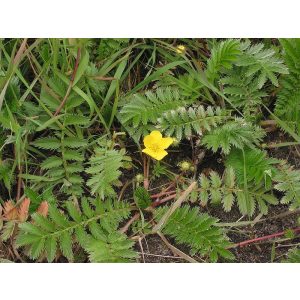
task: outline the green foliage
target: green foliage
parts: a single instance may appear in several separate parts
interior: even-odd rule
[[[297,130],[298,134],[300,131],[300,105],[299,107],[300,100],[299,96],[300,88],[300,73],[298,74],[291,74],[281,80],[281,89],[277,97],[275,110],[275,114],[281,119],[287,122],[288,126],[292,128]]]
[[[279,163],[279,160],[267,157],[267,153],[261,150],[257,149],[246,148],[243,150],[235,149],[230,152],[226,159],[225,165],[228,167],[232,167],[236,173],[238,184],[243,185],[245,184],[245,177],[247,179],[246,183],[250,183],[252,182],[257,185],[264,183],[268,188],[271,183],[270,181],[276,173],[277,171],[273,164]]]
[[[300,249],[298,248],[294,248],[290,250],[289,249],[287,257],[283,262],[286,263],[300,263]]]
[[[196,74],[192,73],[186,73],[182,75],[177,76],[179,77],[178,78],[168,75],[164,77],[161,78],[156,84],[156,86],[162,88],[173,87],[178,89],[180,94],[185,97],[187,97],[195,99],[201,95],[200,93],[203,86],[196,78]]]
[[[87,68],[86,73],[86,81],[91,90],[95,95],[100,96],[98,95],[103,95],[104,93],[107,89],[108,83],[105,81],[98,79],[100,71],[95,65],[96,64],[91,63]]]
[[[150,206],[152,202],[150,196],[149,192],[144,188],[142,187],[137,187],[135,191],[134,192],[134,199],[136,203],[139,208],[144,209]]]
[[[293,167],[286,163],[282,162],[279,166],[278,171],[274,179],[276,183],[274,187],[276,189],[279,191],[284,193],[284,195],[281,200],[281,203],[286,204],[291,204],[290,207],[291,209],[295,209],[300,207],[300,172],[299,170],[295,170]]]
[[[279,39],[280,43],[283,48],[284,52],[284,61],[288,68],[290,73],[295,73],[299,74],[300,72],[300,52],[299,54],[300,46],[300,39],[282,38],[283,39]]]
[[[57,133],[57,137],[48,137],[40,138],[31,143],[33,145],[41,149],[48,150],[56,150],[56,155],[51,155],[41,163],[41,168],[44,172],[44,174],[40,176],[23,174],[23,178],[28,179],[34,183],[40,183],[40,189],[46,185],[52,189],[58,186],[62,192],[68,195],[74,195],[78,196],[82,195],[83,191],[82,185],[84,181],[80,174],[84,169],[83,165],[84,157],[84,150],[81,148],[87,145],[87,141],[83,139],[72,137],[66,137],[63,132],[61,135]]]
[[[167,221],[163,229],[163,233],[172,237],[180,244],[185,244],[189,246],[192,254],[198,254],[202,257],[208,257],[210,261],[215,262],[221,257],[230,260],[234,258],[233,254],[229,250],[225,249],[230,245],[227,238],[220,227],[215,226],[218,220],[206,214],[199,213],[199,208],[191,208],[187,205],[180,208],[177,208]],[[162,208],[158,208],[155,212],[155,218],[157,222],[167,211],[168,207],[164,207]]]
[[[128,99],[125,103],[119,114],[119,119],[126,128],[130,128],[130,134],[137,139],[142,135],[147,134],[151,130],[155,128],[154,126],[157,122],[158,118],[162,117],[165,112],[170,111],[189,104],[193,103],[195,101],[193,99],[189,99],[179,94],[178,88],[168,88],[158,88],[155,92],[149,91],[146,92],[145,95],[135,94]]]
[[[1,231],[1,235],[0,237],[2,242],[4,242],[10,239],[13,235],[16,229],[18,224],[16,220],[13,220],[11,221],[6,222],[2,229],[1,227],[0,229]],[[3,222],[2,217],[0,221]],[[1,225],[3,225],[2,223]]]
[[[277,96],[275,107],[275,114],[281,119],[287,122],[288,126],[292,128],[297,130],[298,134],[300,131],[300,109],[299,105],[300,101],[299,97],[300,87],[300,73],[299,58],[300,44],[299,39],[281,39],[280,42],[283,47],[284,51],[284,59],[289,69],[290,74],[282,77],[280,81],[281,88]]]
[[[234,196],[233,192],[236,184],[235,180],[235,176],[234,172],[232,168],[225,169],[224,175],[222,179],[220,177],[216,172],[212,171],[209,178],[202,173],[199,177],[199,183],[201,191],[200,190],[199,197],[202,205],[207,205],[208,201],[215,204],[222,203],[223,207],[226,212],[230,211],[233,205],[234,201]]]
[[[160,177],[165,176],[170,177],[170,172],[167,167],[163,164],[161,164],[158,160],[154,165],[153,167],[152,174],[154,178],[162,178]]]
[[[73,248],[74,243],[78,243],[82,248],[86,247],[92,261],[103,261],[107,262],[114,261],[122,261],[130,256],[132,244],[131,242],[126,242],[125,238],[120,234],[119,236],[115,233],[120,222],[128,217],[130,213],[130,208],[128,204],[124,202],[115,202],[109,201],[103,202],[99,199],[94,200],[90,200],[83,198],[81,202],[81,210],[70,201],[66,202],[67,213],[65,214],[54,206],[50,206],[49,211],[49,219],[37,213],[32,215],[33,223],[26,222],[19,225],[20,231],[17,237],[16,244],[18,247],[27,246],[30,259],[37,259],[44,253],[47,258],[48,262],[52,262],[55,258],[59,247],[64,256],[70,261],[74,259]],[[92,202],[94,207],[91,207],[90,202]],[[113,248],[113,252],[108,250]]]
[[[47,85],[43,85],[41,88],[40,97],[40,101],[45,105],[52,111],[55,112],[63,98],[65,97],[68,87],[68,86],[60,77],[56,75],[57,76],[51,76],[47,81]],[[62,108],[62,113],[65,113],[67,109],[69,111],[83,104],[84,100],[79,97],[74,91],[71,91],[68,97],[67,105]],[[45,115],[46,118],[49,118],[49,116]]]
[[[228,97],[233,105],[238,108],[242,108],[245,114],[249,115],[253,112],[259,107],[262,102],[262,98],[267,96],[267,93],[263,90],[259,89],[258,84],[258,77],[257,79],[253,73],[251,76],[246,76],[246,68],[242,67],[234,67],[234,68],[226,72],[226,74],[220,81],[224,86],[223,90],[224,94]]]
[[[6,189],[10,191],[11,189],[11,187],[14,182],[14,178],[12,173],[11,170],[12,165],[11,164],[9,161],[1,161],[1,158],[0,161],[0,182],[3,181],[3,183]]]
[[[211,206],[222,206],[225,214],[237,206],[242,215],[247,215],[249,220],[258,213],[267,214],[269,208],[280,201],[294,210],[300,207],[300,171],[286,162],[279,162],[260,148],[262,142],[271,147],[293,145],[299,141],[300,123],[300,39],[271,39],[126,39],[51,39],[29,39],[24,53],[19,51],[23,39],[0,39],[0,203],[1,243],[12,254],[16,243],[23,259],[57,261],[62,254],[70,261],[113,262],[135,261],[137,254],[134,248],[138,236],[142,238],[153,233],[153,223],[158,221],[168,208],[163,201],[173,201],[187,190],[191,179],[195,179],[201,169],[198,188],[185,195],[185,206],[176,209],[167,221],[162,231],[169,236],[171,243],[188,246],[195,257],[217,262],[219,256],[231,260],[230,244],[217,220],[212,215],[216,212]],[[174,142],[164,162],[141,159],[142,138],[152,130],[160,130],[163,135],[174,138]],[[28,222],[22,223],[6,217],[5,200],[20,206],[25,197],[30,199]],[[296,142],[289,142],[289,136],[280,136],[281,143],[277,146],[272,135],[258,125],[264,119],[274,119]],[[42,213],[46,215],[49,204],[49,218],[37,213],[39,206],[45,201]],[[200,212],[197,203],[211,211],[212,216]],[[149,182],[149,189],[142,187],[143,171]],[[297,260],[298,250],[292,250],[289,255],[290,260]],[[181,44],[186,46],[184,53],[174,51]],[[132,209],[138,220],[128,221]],[[271,261],[275,256],[275,241],[272,250]],[[160,208],[151,207],[152,199]],[[292,238],[290,229],[284,237]],[[211,169],[224,170],[222,175]],[[156,199],[152,193],[163,195]],[[120,198],[126,198],[129,202],[122,202]]]
[[[17,112],[20,110],[19,101],[20,96],[21,92],[20,87],[20,82],[18,77],[17,76],[13,76],[9,83],[7,90],[5,94],[5,102],[6,104],[12,112]]]
[[[241,69],[245,78],[244,79],[240,79],[236,82],[233,78],[230,82],[235,84],[231,91],[237,92],[237,87],[239,87],[238,93],[245,94],[240,89],[248,85],[249,89],[250,79],[258,78],[254,81],[258,90],[263,87],[267,80],[271,81],[273,85],[278,86],[278,80],[275,74],[288,74],[288,70],[276,53],[273,49],[264,49],[264,43],[252,44],[248,41],[242,42],[238,40],[232,40],[228,39],[214,45],[211,51],[211,56],[207,63],[206,75],[209,80],[213,81],[219,77],[221,73],[225,73],[232,69],[231,74],[235,73],[237,67],[242,67]],[[255,90],[255,86],[251,84],[252,93]],[[242,80],[245,82],[241,85]]]
[[[240,49],[240,45],[238,40],[233,40],[229,39],[221,42],[212,48],[211,53],[211,57],[208,59],[207,64],[206,76],[211,82],[218,78],[219,72],[223,69],[231,69],[234,63],[237,59],[240,53],[241,53]]]
[[[129,166],[131,159],[130,157],[125,155],[125,149],[117,150],[113,149],[109,150],[105,148],[95,148],[95,154],[90,158],[89,163],[90,166],[84,171],[91,176],[88,180],[87,184],[91,189],[91,195],[98,194],[100,198],[104,199],[105,196],[110,196],[115,195],[114,186],[119,186],[120,184],[119,178],[121,174],[121,168],[125,168]]]
[[[209,200],[212,204],[217,204],[221,203],[225,212],[229,212],[236,202],[242,215],[252,216],[254,214],[257,204],[259,211],[263,214],[268,214],[268,205],[270,204],[274,205],[278,204],[278,200],[271,192],[271,190],[260,184],[253,184],[246,187],[242,185],[238,185],[233,168],[229,167],[225,170],[223,177],[221,178],[216,172],[212,171],[209,178],[202,173],[199,178],[200,191],[199,195],[199,199],[202,205],[207,205]]]
[[[114,232],[106,236],[103,240],[97,239],[92,238],[88,243],[85,249],[88,253],[90,262],[95,263],[118,263],[131,262],[135,258],[137,258],[137,253],[131,249],[133,248],[134,242],[128,239],[127,239],[126,235],[122,234],[118,232]]]
[[[261,142],[265,134],[261,128],[253,124],[248,123],[244,120],[240,118],[236,118],[234,121],[230,121],[221,126],[216,128],[205,135],[202,140],[202,144],[206,147],[210,149],[214,152],[221,148],[221,149],[224,154],[228,154],[232,148],[242,149],[246,147],[253,147]]]
[[[218,107],[214,109],[210,106],[206,109],[201,105],[195,108],[191,107],[187,108],[181,107],[176,110],[171,110],[164,113],[158,120],[158,128],[165,132],[169,136],[175,136],[180,141],[183,137],[187,138],[191,136],[194,132],[199,135],[203,135],[203,131],[209,131],[216,126],[221,123],[228,119],[228,112],[223,110]]]
[[[129,44],[129,39],[127,38],[113,38],[115,39],[109,38],[102,38],[100,41],[98,48],[98,53],[99,59],[103,59],[107,58],[111,55],[125,47]]]
[[[288,68],[283,64],[283,60],[278,57],[273,49],[265,49],[264,43],[252,44],[248,41],[241,44],[241,46],[243,53],[239,58],[235,65],[246,67],[246,71],[245,76],[248,77],[253,76],[257,77],[257,86],[260,90],[263,87],[267,80],[271,81],[273,85],[278,86],[278,80],[276,74],[288,74]]]

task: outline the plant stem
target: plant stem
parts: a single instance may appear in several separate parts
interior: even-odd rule
[[[235,244],[228,247],[228,249],[239,247],[242,247],[250,244],[255,243],[266,240],[281,236],[285,234],[286,232],[287,231],[282,231],[269,235],[260,237],[248,240],[238,243]],[[296,233],[300,232],[300,227],[298,227],[296,228],[291,230],[295,233]]]
[[[60,113],[65,104],[73,86],[73,84],[77,70],[79,65],[79,61],[81,56],[81,48],[79,47],[77,51],[77,56],[74,69],[72,75],[67,91],[63,100],[57,109],[53,116],[55,117],[56,116]]]
[[[162,240],[171,251],[176,255],[177,255],[182,258],[191,263],[198,263],[198,261],[197,261],[177,248],[168,242],[168,241],[162,233],[158,231],[157,233],[160,237]]]
[[[17,186],[17,190],[16,201],[18,201],[19,200],[21,196],[22,180],[21,176],[22,174],[23,167],[22,164],[19,168],[18,181]]]
[[[149,187],[149,176],[150,162],[150,158],[148,156],[144,155],[144,187],[147,191]]]
[[[140,215],[140,214],[138,211],[123,227],[119,230],[121,233],[125,233],[129,228],[131,224],[135,221],[139,219]]]
[[[153,229],[153,233],[155,233],[163,228],[164,225],[169,218],[174,212],[177,208],[181,206],[182,203],[187,197],[195,188],[197,184],[197,182],[195,181],[190,184],[190,185],[180,197],[179,197],[162,217],[159,222],[155,225]]]
[[[300,209],[298,209],[291,211],[287,211],[272,217],[258,220],[256,221],[243,221],[239,222],[223,223],[217,223],[216,226],[223,227],[241,227],[251,225],[256,225],[254,224],[265,222],[271,220],[283,218],[294,214],[298,214],[300,213]]]
[[[177,194],[175,193],[173,194],[172,194],[160,200],[157,199],[157,200],[153,202],[151,206],[154,207],[155,207],[163,203],[173,199],[175,198]]]

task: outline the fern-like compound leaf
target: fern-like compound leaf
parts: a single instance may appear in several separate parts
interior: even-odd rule
[[[224,121],[229,118],[228,113],[218,107],[214,109],[210,106],[206,109],[201,105],[196,108],[186,108],[182,107],[175,110],[171,110],[164,113],[158,120],[158,128],[165,132],[169,136],[175,136],[179,140],[190,137],[194,133],[202,135],[204,131],[209,131],[216,126]]]
[[[233,167],[227,167],[222,177],[220,177],[216,172],[212,171],[209,177],[203,174],[199,175],[199,182],[200,188],[199,199],[202,206],[208,205],[208,202],[216,204],[222,204],[224,211],[228,213],[236,202],[242,215],[253,216],[256,206],[262,214],[267,214],[269,204],[274,205],[278,204],[277,198],[271,193],[270,189],[266,189],[264,185],[249,185],[246,189],[244,185],[238,185]]]
[[[244,49],[243,54],[239,56],[239,58],[236,63],[237,66],[242,66],[247,68],[246,75],[248,77],[255,75],[257,79],[257,86],[260,90],[268,79],[271,81],[273,85],[278,86],[278,80],[276,74],[288,74],[288,68],[284,65],[283,60],[278,57],[274,49],[265,49],[263,43],[249,45],[251,44],[246,41],[241,47]]]
[[[228,122],[221,126],[216,128],[205,135],[202,140],[202,144],[216,153],[220,148],[224,154],[228,154],[234,146],[234,148],[242,149],[246,147],[253,147],[261,142],[265,134],[263,130],[259,127],[250,123],[248,123],[244,120],[240,118],[237,118],[233,121]]]
[[[211,55],[207,63],[207,67],[206,74],[207,78],[211,81],[213,81],[218,78],[219,73],[222,69],[230,69],[233,67],[233,63],[237,60],[238,57],[241,52],[240,48],[240,44],[238,40],[233,40],[229,39],[221,42],[212,48]]]
[[[290,166],[289,164],[282,162],[279,167],[279,171],[274,178],[274,180],[276,183],[274,187],[279,191],[284,193],[284,195],[281,200],[281,203],[286,204],[291,204],[291,209],[295,209],[300,207],[300,171]]]
[[[130,262],[137,257],[137,253],[133,249],[134,242],[128,239],[126,235],[119,232],[114,232],[109,234],[102,239],[98,239],[92,238],[87,244],[84,248],[88,253],[90,262],[95,263],[119,263]]]
[[[130,208],[128,204],[123,202],[117,202],[94,200],[94,207],[92,207],[87,199],[83,199],[81,210],[71,202],[66,202],[67,213],[63,213],[54,206],[49,206],[49,219],[37,213],[32,215],[33,223],[27,222],[21,223],[19,227],[20,231],[17,237],[16,243],[18,247],[25,246],[29,247],[29,255],[32,259],[36,259],[43,253],[45,253],[48,261],[52,262],[56,255],[58,247],[59,247],[63,255],[71,261],[73,260],[73,244],[77,241],[81,246],[85,245],[90,241],[104,237],[110,241],[111,246],[118,250],[118,244],[113,245],[114,241],[119,242],[119,240],[109,239],[110,235],[115,233],[120,222],[128,217],[130,213]],[[107,261],[114,260],[117,254],[112,252],[110,258],[107,252],[103,258],[103,261]],[[101,252],[98,257],[100,261]],[[124,243],[130,248],[128,243]],[[97,231],[94,227],[98,227]]]
[[[206,214],[200,213],[198,208],[191,208],[187,205],[176,209],[176,210],[167,221],[163,229],[163,233],[172,237],[180,244],[185,244],[191,247],[191,254],[198,254],[203,257],[208,256],[213,263],[218,260],[219,256],[229,260],[234,258],[233,254],[228,250],[226,248],[231,244],[220,227],[215,226],[218,220]],[[155,219],[158,221],[165,213],[170,208],[166,207],[158,208],[155,212]]]
[[[173,110],[186,105],[193,103],[195,99],[188,98],[180,94],[178,89],[174,88],[166,87],[168,88],[158,88],[155,92],[149,91],[146,92],[145,95],[137,94],[133,95],[129,100],[128,98],[128,103],[125,103],[119,114],[119,119],[124,126],[130,130],[132,136],[138,140],[140,136],[146,134],[153,129],[157,122],[158,117],[159,118],[167,111]]]
[[[97,148],[94,155],[89,159],[90,167],[86,168],[86,172],[91,176],[87,183],[87,184],[91,189],[91,194],[98,194],[103,200],[105,196],[110,196],[115,194],[113,187],[119,184],[118,178],[120,177],[121,173],[121,168],[125,168],[131,160],[130,157],[125,155],[125,150],[108,150],[104,148]]]

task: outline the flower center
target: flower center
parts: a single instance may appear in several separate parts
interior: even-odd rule
[[[161,147],[157,144],[155,143],[151,145],[151,150],[154,152],[159,152],[160,148]]]

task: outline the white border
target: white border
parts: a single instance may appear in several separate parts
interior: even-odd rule
[[[224,300],[229,299],[295,299],[299,298],[299,264],[0,264],[1,299],[68,299],[72,300],[81,299],[131,299],[153,300],[162,299],[220,299]]]
[[[298,21],[300,1],[294,0],[203,0],[153,0],[149,1],[137,0],[54,0],[50,1],[44,0],[12,0],[1,3],[0,31],[0,37],[141,37],[258,37],[300,37],[300,28]]]
[[[153,0],[149,1],[135,0],[80,1],[76,0],[55,0],[49,1],[33,0],[1,2],[0,37],[300,37],[300,27],[298,23],[299,1],[227,0],[197,0],[193,1],[189,0]],[[0,264],[1,299],[93,299],[153,299],[258,299],[290,299],[299,297],[299,265],[295,264],[173,264],[113,264]]]

